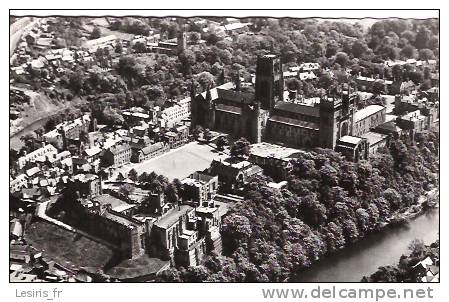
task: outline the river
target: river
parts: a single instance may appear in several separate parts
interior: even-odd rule
[[[354,245],[344,249],[335,254],[316,263],[309,270],[297,274],[292,280],[294,282],[359,282],[363,276],[369,275],[375,272],[378,267],[393,264],[397,264],[401,255],[409,253],[408,246],[413,239],[421,239],[427,244],[434,242],[439,237],[439,209],[433,209],[413,219],[406,225],[386,229],[380,232],[372,234],[368,236]]]

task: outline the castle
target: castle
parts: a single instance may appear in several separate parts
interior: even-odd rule
[[[339,139],[345,136],[360,136],[368,132],[372,129],[385,122],[385,106],[372,105],[357,111],[358,98],[355,91],[349,87],[336,87],[329,90],[326,96],[312,101],[306,101],[297,99],[296,95],[284,89],[284,81],[281,61],[278,55],[269,54],[257,57],[255,93],[240,92],[240,83],[235,84],[230,81],[212,89],[208,88],[202,93],[196,94],[192,84],[190,93],[192,101],[191,107],[192,127],[199,125],[208,129],[229,134],[235,137],[245,137],[252,143],[258,143],[266,141],[286,146],[300,148],[322,147],[334,149]]]

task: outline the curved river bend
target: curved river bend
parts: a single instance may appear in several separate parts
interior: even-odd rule
[[[401,255],[409,253],[408,246],[413,239],[422,239],[427,244],[434,242],[439,236],[439,209],[433,209],[409,221],[407,225],[392,228],[388,228],[383,231],[370,235],[357,243],[315,263],[309,270],[299,273],[290,280],[296,282],[357,282],[361,281],[362,277],[374,273],[379,266],[393,265],[397,264]]]

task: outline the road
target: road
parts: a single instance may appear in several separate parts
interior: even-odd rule
[[[10,25],[10,57],[11,57],[19,42],[23,34],[25,34],[40,21],[38,19],[32,20],[31,18],[25,17]],[[20,21],[20,25],[18,30],[13,30],[13,27],[14,29],[16,22],[18,25]]]

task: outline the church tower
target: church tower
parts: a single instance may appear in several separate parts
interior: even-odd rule
[[[342,104],[340,99],[333,97],[325,96],[321,98],[319,107],[320,111],[319,144],[320,147],[334,149],[338,138],[338,121],[340,114]]]
[[[347,135],[353,135],[354,131],[354,115],[356,111],[356,94],[351,91],[350,87],[344,88],[341,86],[337,86],[332,92],[328,92],[327,96],[320,99],[320,120],[319,143],[319,147],[335,149],[336,141],[340,138]]]
[[[212,98],[209,84],[206,91],[205,101],[206,99],[207,113],[206,124],[208,129],[212,130],[215,129],[215,113],[216,109],[215,102]]]
[[[190,85],[190,98],[191,118],[191,127],[193,130],[198,123],[198,102],[196,99],[196,94],[194,82],[192,81]]]
[[[183,30],[179,32],[177,38],[177,47],[178,53],[180,53],[187,49],[187,33]]]
[[[261,143],[262,139],[267,117],[266,114],[267,112],[261,109],[261,104],[256,101],[249,103],[245,103],[242,99],[242,113],[240,123],[240,136],[245,137],[252,143]]]
[[[257,61],[256,72],[255,95],[256,101],[261,103],[261,108],[265,110],[271,110],[275,106],[276,102],[283,100],[284,86],[282,66],[281,61],[279,56],[272,54],[258,56]]]

